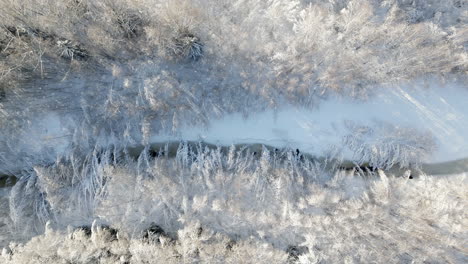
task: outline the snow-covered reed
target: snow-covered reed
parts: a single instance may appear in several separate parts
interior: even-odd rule
[[[5,263],[40,262],[61,263],[61,261],[114,263],[119,261],[133,263],[150,263],[157,261],[172,263],[186,262],[275,263],[293,262],[304,263],[353,261],[358,262],[407,262],[416,261],[463,262],[464,231],[467,224],[465,216],[467,192],[465,174],[445,177],[422,176],[411,180],[400,175],[387,175],[380,169],[373,177],[357,176],[348,172],[326,169],[325,163],[310,159],[290,150],[271,152],[265,149],[260,153],[232,147],[227,150],[196,145],[181,144],[175,157],[166,157],[163,149],[157,156],[147,149],[135,160],[118,153],[115,148],[92,153],[85,158],[65,160],[48,167],[36,167],[29,177],[24,177],[13,188],[9,207],[12,217],[10,237],[19,242],[36,234],[40,234],[25,244],[9,244],[3,255]],[[145,231],[157,224],[157,240],[145,240]],[[89,226],[92,235],[80,230],[80,226]],[[110,232],[115,229],[119,234],[115,237]],[[109,224],[113,229],[98,227]]]

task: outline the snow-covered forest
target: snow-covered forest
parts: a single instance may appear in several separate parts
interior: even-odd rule
[[[0,263],[386,263],[468,263],[468,177],[468,2],[461,0],[54,0],[0,0],[0,249]]]

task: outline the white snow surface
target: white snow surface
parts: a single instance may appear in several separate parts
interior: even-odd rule
[[[254,144],[259,143],[279,147],[299,148],[303,152],[321,156],[328,152],[331,146],[338,146],[342,144],[342,138],[351,133],[345,123],[352,122],[366,126],[374,127],[379,126],[379,121],[395,126],[415,128],[421,131],[430,131],[435,138],[438,148],[429,158],[427,162],[432,163],[450,161],[468,157],[468,109],[467,105],[468,91],[467,87],[460,83],[439,84],[420,81],[401,86],[397,85],[383,89],[376,90],[374,95],[367,100],[363,101],[340,96],[332,96],[321,102],[317,109],[311,109],[299,108],[289,105],[257,113],[250,113],[247,118],[239,114],[232,114],[211,122],[208,127],[202,126],[194,127],[184,126],[175,135],[171,134],[155,135],[151,137],[151,142],[160,142],[176,140],[182,140],[201,141],[228,146],[232,144]],[[344,158],[352,159],[352,153],[345,153]]]
[[[0,257],[5,263],[58,263],[65,262],[90,263],[152,263],[156,260],[168,263],[322,263],[359,263],[372,261],[408,263],[430,261],[437,262],[464,263],[468,259],[463,247],[466,235],[467,174],[426,175],[410,180],[407,173],[389,174],[380,170],[370,177],[343,171],[328,171],[323,164],[305,161],[285,152],[286,160],[264,151],[259,160],[233,147],[227,156],[215,149],[194,154],[181,145],[175,158],[150,160],[144,153],[136,162],[126,161],[123,165],[105,161],[97,162],[96,153],[86,157],[83,169],[59,163],[52,167],[34,166],[34,170],[1,197],[4,227],[0,229],[0,241],[5,248]],[[330,96],[322,100],[316,109],[306,109],[288,105],[247,115],[231,114],[210,120],[207,126],[182,125],[170,133],[155,133],[149,137],[149,143],[200,141],[217,145],[260,144],[289,149],[299,148],[301,152],[321,156],[337,150],[344,159],[359,159],[353,145],[346,147],[347,139],[370,147],[361,149],[367,157],[365,152],[376,148],[385,152],[390,149],[378,145],[381,139],[392,139],[390,145],[409,139],[409,145],[420,142],[427,143],[424,138],[434,139],[436,147],[427,153],[422,162],[433,163],[451,161],[467,157],[468,108],[464,106],[468,91],[461,82],[440,83],[419,81],[408,84],[377,88],[371,98],[363,101],[339,96]],[[31,153],[50,149],[50,157],[63,155],[70,149],[71,133],[76,125],[71,119],[52,112],[40,119],[31,132],[24,132],[23,143],[31,148]],[[157,223],[165,233],[149,241],[142,238],[151,223]],[[76,227],[92,224],[90,236]],[[119,233],[116,237],[100,224],[109,225]],[[405,156],[405,148],[398,148],[400,155],[414,160],[413,155]],[[100,158],[111,154],[108,149]]]
[[[351,133],[350,124],[358,125],[375,129],[387,125],[398,128],[409,128],[430,133],[434,139],[436,147],[422,162],[437,163],[456,160],[468,157],[468,108],[466,104],[468,90],[463,82],[454,82],[442,83],[435,81],[426,80],[375,89],[373,96],[365,100],[360,100],[338,95],[332,95],[324,99],[313,110],[285,104],[275,109],[249,113],[247,117],[239,113],[227,114],[220,118],[214,118],[206,125],[189,125],[185,121],[174,131],[160,133],[156,132],[149,137],[149,143],[160,143],[178,141],[198,141],[227,146],[234,144],[263,144],[280,148],[298,148],[303,152],[318,156],[322,156],[343,145],[343,139]],[[50,113],[41,118],[36,119],[36,123],[30,126],[33,130],[23,132],[23,145],[28,152],[38,152],[45,147],[52,148],[56,156],[66,152],[71,143],[72,130],[77,127],[68,119],[56,113]],[[353,151],[341,148],[340,153],[344,159],[353,159]]]

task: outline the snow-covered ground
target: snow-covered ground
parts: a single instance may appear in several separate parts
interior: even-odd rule
[[[277,109],[256,113],[252,113],[247,117],[237,114],[228,115],[218,120],[213,120],[209,125],[196,127],[184,126],[174,135],[152,135],[151,142],[161,142],[179,140],[201,141],[219,145],[244,144],[262,144],[279,147],[298,148],[304,152],[319,156],[326,154],[333,147],[342,145],[344,137],[351,133],[348,126],[349,122],[376,129],[383,123],[398,127],[414,128],[420,131],[430,131],[436,141],[437,149],[428,158],[425,162],[436,163],[456,160],[468,157],[468,109],[466,102],[468,95],[468,90],[465,83],[442,83],[426,81],[420,81],[401,86],[397,85],[376,90],[372,97],[365,101],[361,101],[340,96],[332,96],[321,102],[319,106],[315,109],[298,108],[290,105],[281,106]],[[344,158],[353,159],[352,153],[346,152]]]
[[[404,85],[378,88],[368,100],[356,100],[337,95],[327,97],[314,109],[299,108],[289,105],[243,116],[239,114],[229,114],[198,126],[183,124],[175,131],[152,134],[147,143],[160,146],[173,142],[205,142],[215,146],[264,145],[281,149],[281,154],[263,151],[258,159],[238,148],[227,153],[214,149],[195,152],[181,145],[174,157],[154,159],[143,153],[136,162],[114,163],[112,148],[99,155],[95,153],[85,159],[72,158],[72,164],[83,162],[85,168],[71,166],[58,160],[55,168],[31,163],[34,170],[31,175],[23,177],[12,189],[5,189],[2,198],[4,208],[10,195],[9,209],[3,219],[5,227],[14,226],[13,230],[3,229],[3,244],[12,239],[26,242],[32,234],[42,234],[23,245],[11,244],[3,252],[4,259],[16,264],[31,258],[36,261],[65,260],[124,262],[130,259],[137,263],[163,258],[172,263],[201,261],[212,262],[216,258],[234,262],[237,254],[254,254],[256,263],[296,261],[313,263],[325,260],[335,262],[342,253],[357,252],[357,262],[370,260],[408,262],[425,259],[463,263],[467,259],[460,248],[466,223],[462,213],[465,209],[467,157],[468,109],[465,105],[468,91],[462,82],[443,83],[418,81]],[[30,126],[35,130],[23,132],[23,151],[33,153],[48,150],[49,161],[66,154],[72,147],[71,133],[76,125],[71,118],[52,112]],[[384,168],[389,159],[400,165],[419,163],[429,174],[410,180],[404,171],[377,171],[368,179],[348,171],[331,171],[320,161],[302,160],[294,156],[296,149],[316,157],[331,157]],[[160,243],[153,244],[141,239],[142,234],[155,221],[163,231]],[[116,227],[121,237],[115,242],[108,230],[99,228],[99,223]],[[95,219],[98,224],[92,228],[91,235],[75,231],[73,227],[90,225]],[[55,244],[51,252],[37,249],[43,243]],[[137,144],[127,147],[141,150],[143,146]],[[461,164],[452,163],[462,158]],[[341,242],[332,247],[324,246]],[[50,225],[44,229],[45,221]]]
[[[242,144],[262,144],[279,148],[300,149],[301,152],[320,157],[328,155],[332,151],[339,151],[340,158],[347,160],[356,160],[355,152],[345,145],[344,140],[355,132],[356,126],[373,130],[362,139],[371,144],[387,139],[404,141],[408,135],[398,133],[386,136],[386,129],[414,129],[414,133],[421,133],[433,139],[435,147],[418,162],[431,164],[449,162],[468,158],[468,108],[466,102],[468,91],[464,83],[459,81],[444,83],[428,80],[415,82],[376,89],[370,98],[363,101],[338,95],[332,95],[320,102],[317,107],[312,109],[300,108],[286,104],[274,109],[251,113],[247,116],[240,114],[227,114],[220,118],[214,118],[207,123],[195,126],[183,121],[176,131],[156,132],[149,136],[148,144],[181,141],[198,141],[217,145],[228,146]],[[65,116],[52,112],[41,118],[37,118],[21,136],[21,150],[28,153],[39,153],[45,149],[49,149],[49,162],[53,162],[57,156],[63,155],[71,148],[73,131],[79,126]]]

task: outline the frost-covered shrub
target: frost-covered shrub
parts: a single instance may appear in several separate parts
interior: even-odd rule
[[[15,235],[18,240],[21,240],[25,238],[29,238],[32,234],[39,234],[43,232],[44,223],[51,217],[51,211],[47,200],[46,193],[41,191],[38,187],[38,178],[33,172],[30,175],[24,176],[17,182],[10,192],[9,201],[9,210],[12,223],[9,227]]]
[[[144,33],[143,27],[145,22],[141,20],[143,19],[137,14],[135,13],[125,13],[121,14],[117,14],[116,17],[117,24],[120,26],[124,33],[127,38],[134,38],[142,36]]]
[[[463,249],[465,226],[463,197],[467,196],[466,175],[454,175],[446,177],[423,176],[412,180],[389,176],[381,172],[379,177],[372,178],[352,177],[341,172],[330,174],[304,159],[294,158],[293,152],[285,152],[278,156],[264,151],[260,157],[235,148],[225,152],[220,149],[191,149],[182,144],[175,158],[159,157],[154,159],[142,154],[137,161],[123,160],[112,165],[103,159],[79,167],[68,175],[73,179],[78,177],[78,186],[70,189],[57,188],[61,183],[46,180],[56,178],[62,169],[54,168],[39,173],[31,188],[21,184],[16,192],[23,190],[29,192],[28,198],[42,193],[44,201],[50,204],[50,215],[40,235],[22,244],[10,243],[2,253],[2,263],[44,262],[53,263],[71,262],[82,263],[96,262],[105,263],[127,262],[132,263],[151,263],[158,260],[168,263],[222,262],[227,263],[300,263],[354,261],[358,262],[441,261],[459,262],[463,260]],[[78,198],[87,204],[86,209],[74,199],[87,188],[94,188],[94,196],[88,195]],[[34,220],[36,211],[31,214],[22,213],[19,224]],[[143,236],[147,230],[154,230],[150,235],[159,234],[156,240]],[[15,202],[12,209],[20,211],[26,208]],[[102,177],[103,185],[84,184],[86,182],[99,181]],[[82,225],[90,226],[90,236],[83,230]],[[91,174],[79,181],[84,170]],[[84,212],[88,212],[88,216],[77,219]],[[109,223],[110,228],[98,223]],[[21,202],[27,205],[31,198]]]
[[[428,159],[435,149],[436,145],[433,137],[430,133],[420,131],[414,128],[393,125],[386,123],[377,123],[370,127],[348,122],[347,126],[350,131],[349,135],[343,138],[343,145],[350,149],[353,153],[353,161],[357,164],[362,164],[367,163],[373,167],[387,170],[395,166],[402,168],[417,168],[427,159]]]
[[[188,59],[194,61],[199,60],[203,55],[203,45],[198,37],[197,37],[191,33],[186,29],[182,29],[173,39],[173,43],[169,48],[178,59]]]
[[[317,89],[338,90],[348,86],[358,95],[374,84],[409,79],[427,74],[449,73],[455,67],[466,68],[465,51],[455,39],[463,35],[466,12],[461,4],[456,1],[334,1],[244,1],[240,4],[228,3],[223,4],[217,1],[134,1],[130,0],[108,1],[68,1],[64,2],[27,0],[22,3],[5,0],[1,3],[4,28],[13,27],[33,28],[73,42],[77,42],[95,58],[94,62],[105,68],[111,62],[135,59],[165,57],[168,48],[173,55],[197,59],[203,53],[212,57],[216,67],[220,67],[227,62],[248,72],[247,64],[252,64],[256,70],[249,79],[260,74],[271,81],[268,89],[286,91],[304,95]],[[48,55],[54,43],[48,43],[36,38],[35,43],[23,43],[28,51],[35,55],[36,64]],[[5,62],[13,62],[14,57],[24,54],[17,43],[11,43],[8,49],[2,51],[12,54]],[[413,18],[420,22],[408,24],[406,17],[414,17],[418,11],[423,19]],[[42,60],[42,68],[61,62],[53,60],[46,63]],[[12,37],[2,31],[0,39]],[[41,72],[40,67],[31,67],[35,72]],[[17,61],[26,67],[28,61]],[[454,18],[443,22],[441,17]]]
[[[439,25],[446,27],[455,25],[463,21],[466,23],[468,18],[466,10],[468,5],[465,1],[455,0],[442,1],[426,0],[399,0],[395,2],[402,10],[401,14],[403,18],[412,23],[419,23],[425,21],[431,21]]]
[[[88,56],[86,51],[81,48],[80,47],[80,46],[76,44],[71,42],[70,40],[63,39],[57,41],[57,46],[63,50],[60,54],[61,56],[72,60],[75,59],[81,60],[86,59],[87,55]]]

